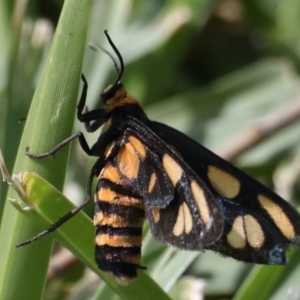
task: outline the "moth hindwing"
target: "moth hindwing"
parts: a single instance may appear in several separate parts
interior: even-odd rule
[[[123,59],[105,30],[106,36],[120,62],[120,70],[114,60],[118,76],[115,83],[107,88],[101,96],[104,108],[89,111],[86,106],[87,82],[82,74],[84,86],[77,110],[78,121],[83,122],[88,132],[94,132],[103,125],[102,132],[93,146],[89,147],[82,132],[76,133],[46,153],[35,155],[26,152],[30,157],[40,158],[52,155],[73,139],[78,138],[82,148],[88,155],[98,157],[87,181],[87,200],[76,209],[65,216],[38,237],[43,236],[61,225],[81,210],[92,198],[91,186],[94,177],[98,178],[95,199],[95,259],[100,269],[112,275],[121,283],[127,283],[136,277],[140,264],[143,221],[148,216],[154,237],[160,241],[174,246],[180,249],[197,250],[209,249],[242,261],[263,264],[286,264],[286,251],[292,246],[298,243],[300,232],[300,216],[292,206],[266,187],[208,150],[182,133],[166,125],[149,120],[135,98],[128,95],[120,80],[124,71]],[[19,245],[29,243],[38,238],[34,238]]]

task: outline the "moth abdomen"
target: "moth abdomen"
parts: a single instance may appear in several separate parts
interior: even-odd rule
[[[141,253],[141,246],[133,247],[115,247],[104,245],[100,246],[96,245],[95,252],[95,258],[98,265],[100,269],[106,272],[115,278],[119,283],[123,284],[127,284],[137,276],[137,269],[141,267],[139,265]]]
[[[96,245],[95,252],[95,257],[99,268],[116,278],[120,283],[124,284],[128,283],[136,277],[139,266],[141,254],[142,234],[142,228],[145,217],[144,205],[141,199],[126,195],[124,195],[114,190],[115,186],[113,184],[109,187],[106,181],[100,179],[95,197],[96,206],[94,222],[95,228],[95,241]]]

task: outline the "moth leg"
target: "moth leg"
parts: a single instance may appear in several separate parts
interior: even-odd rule
[[[79,121],[84,123],[85,128],[87,132],[94,132],[106,122],[108,118],[107,115],[107,113],[102,109],[96,109],[89,111],[87,106],[85,104],[83,111],[83,112],[80,116]]]
[[[83,87],[81,95],[79,102],[77,106],[77,118],[79,121],[84,123],[85,129],[89,132],[93,132],[97,130],[101,125],[107,121],[108,117],[106,111],[103,109],[96,109],[89,111],[89,110],[86,104],[86,99],[87,95],[88,85],[87,81],[84,75],[82,73],[81,78],[83,82]],[[91,123],[89,122],[94,121]]]
[[[77,138],[78,138],[81,146],[84,151],[90,156],[97,156],[97,154],[92,151],[88,145],[84,136],[82,132],[78,132],[76,133],[64,140],[49,151],[44,153],[38,154],[33,154],[29,152],[29,147],[26,148],[25,153],[28,156],[32,158],[36,158],[37,159],[46,157],[50,156],[54,156],[58,151],[73,140]]]

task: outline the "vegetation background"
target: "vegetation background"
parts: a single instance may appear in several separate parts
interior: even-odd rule
[[[296,0],[285,1],[209,0],[159,0],[147,1],[131,0],[91,1],[1,0],[0,6],[0,145],[10,174],[25,170],[34,170],[59,190],[64,187],[64,194],[77,205],[85,199],[85,183],[94,159],[86,157],[77,142],[73,142],[70,154],[67,148],[56,155],[56,159],[48,158],[42,161],[32,161],[23,155],[26,145],[36,153],[48,150],[73,132],[84,131],[84,126],[74,121],[81,70],[89,81],[88,104],[90,108],[99,106],[99,93],[116,78],[112,62],[104,53],[91,51],[88,47],[88,42],[96,42],[109,49],[103,33],[106,28],[122,54],[126,67],[123,82],[128,91],[139,99],[150,118],[166,123],[182,131],[235,164],[276,191],[286,199],[299,206],[300,192],[299,176],[300,172],[300,102],[299,91],[300,49],[300,2]],[[8,197],[18,199],[17,207],[24,207],[12,190],[7,194],[7,183],[0,184],[0,299],[44,299],[48,300],[69,299],[169,299],[271,299],[300,299],[300,251],[291,251],[289,266],[256,266],[235,261],[210,252],[196,253],[177,251],[154,241],[146,225],[142,264],[148,267],[147,273],[164,289],[165,293],[142,272],[136,282],[126,287],[117,286],[111,279],[104,277],[107,285],[85,266],[100,274],[91,261],[92,225],[83,215],[53,235],[23,248],[16,249],[14,245],[32,236],[50,224],[50,214],[54,221],[68,211],[69,207],[64,200],[60,211],[55,204],[43,213],[32,214],[25,210],[21,215],[8,201]],[[39,182],[40,186],[32,189],[43,199],[50,198],[45,191],[49,186],[44,182]],[[79,256],[82,264],[58,244],[52,243],[53,236]],[[97,139],[97,134],[85,134],[90,145]],[[93,216],[93,203],[85,210],[89,217]],[[87,242],[79,240],[88,232],[91,236]],[[19,119],[27,116],[26,125],[18,123]],[[39,208],[44,209],[45,204],[39,202]],[[53,194],[64,197],[54,189]]]

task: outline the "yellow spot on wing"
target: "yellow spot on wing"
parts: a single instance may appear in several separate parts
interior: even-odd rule
[[[137,178],[139,169],[139,159],[132,144],[128,143],[126,143],[121,150],[119,156],[119,168],[122,173],[128,178],[130,179]]]
[[[193,226],[193,222],[191,213],[186,203],[183,203],[179,208],[177,217],[176,222],[173,228],[173,234],[176,236],[180,236],[184,232],[188,234],[192,230]]]
[[[293,239],[295,236],[295,230],[287,215],[284,212],[279,205],[278,205],[266,196],[260,194],[259,196],[258,194],[258,199],[261,205],[267,212],[273,221],[279,229],[284,236],[289,239]]]
[[[141,141],[136,138],[133,136],[129,136],[128,140],[143,159],[146,157],[146,150],[144,146]]]
[[[218,168],[212,165],[211,164],[208,168],[208,178],[213,187],[219,194],[222,197],[229,199],[233,198],[237,196],[240,190],[240,184],[239,180],[235,178],[235,177],[225,171]]]
[[[175,236],[179,236],[183,233],[184,229],[184,215],[183,208],[182,204],[179,208],[177,217],[176,222],[173,228],[173,233]]]
[[[202,221],[205,225],[210,219],[210,211],[208,206],[207,203],[203,189],[195,182],[197,181],[192,181],[191,184],[191,188],[193,196],[198,206]]]
[[[151,209],[153,218],[155,223],[157,223],[160,219],[160,210],[157,208],[153,208]]]
[[[245,228],[245,230],[248,242],[251,247],[256,248],[260,248],[263,244],[265,239],[264,234],[264,233],[261,226],[257,220],[257,219],[253,217],[254,216],[248,214],[244,216]]]
[[[190,233],[191,229],[192,231],[193,225],[193,221],[191,213],[189,208],[186,203],[183,203],[182,206],[183,206],[184,218],[185,229],[185,233]]]
[[[238,249],[241,249],[245,247],[247,242],[251,247],[255,248],[259,248],[263,245],[265,238],[264,233],[261,226],[255,217],[249,214],[243,216],[239,216],[234,220],[231,231],[227,235],[227,240],[231,247]]]
[[[156,174],[154,173],[152,173],[149,181],[148,189],[148,193],[151,193],[152,192],[157,180]]]
[[[246,245],[246,239],[243,221],[243,217],[239,216],[234,220],[231,230],[227,235],[227,241],[231,247],[232,247],[236,249],[243,249]]]
[[[180,179],[182,175],[183,171],[183,170],[179,164],[171,157],[167,154],[166,153],[163,157],[162,161],[164,169],[169,177],[173,185],[176,186],[177,183]]]

